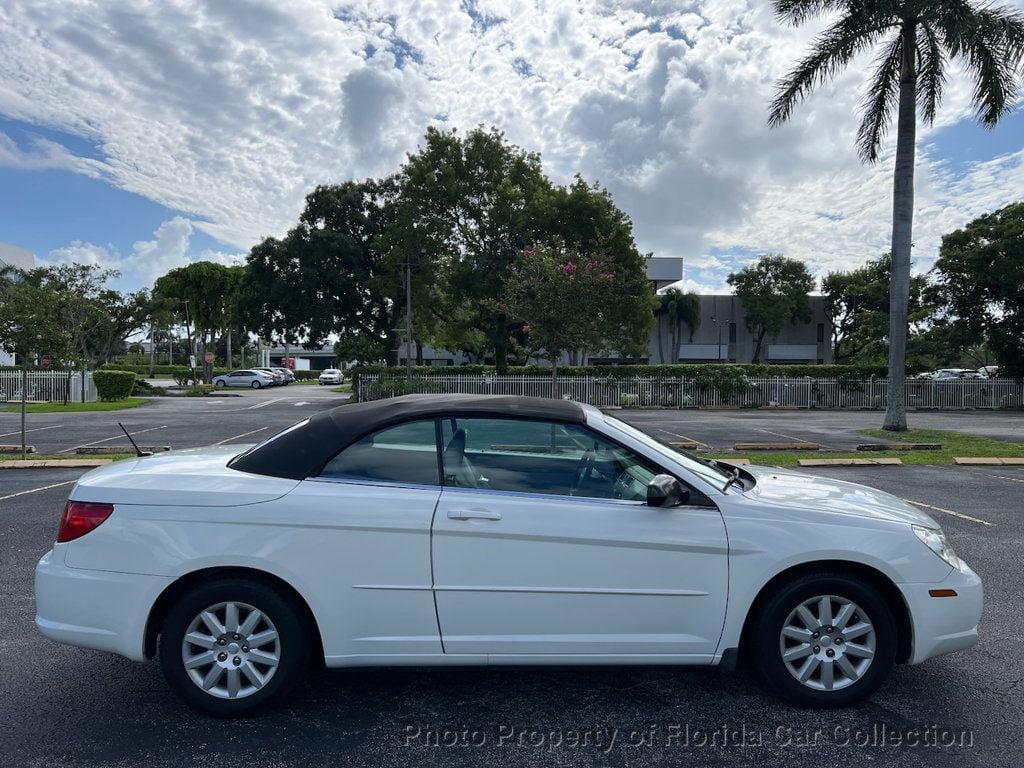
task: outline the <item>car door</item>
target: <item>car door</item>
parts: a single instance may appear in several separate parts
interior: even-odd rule
[[[583,426],[526,420],[455,418],[442,420],[444,485],[433,526],[432,553],[437,614],[446,654],[486,654],[510,658],[550,654],[574,656],[670,656],[710,661],[716,649],[724,618],[728,585],[726,532],[719,512],[703,494],[695,493],[689,506],[650,508],[644,501],[647,480],[662,470],[652,462]]]
[[[228,377],[228,385],[236,387],[243,386],[248,386],[249,376],[244,372],[240,372],[236,371],[229,374]]]

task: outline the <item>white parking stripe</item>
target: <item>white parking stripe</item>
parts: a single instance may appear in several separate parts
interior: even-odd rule
[[[77,482],[77,480],[72,480],[23,491],[4,496],[0,496],[0,501],[10,499],[21,496],[63,486]]]
[[[239,435],[234,436],[218,442],[213,443],[214,446],[219,446],[240,438],[248,436],[267,429],[268,427],[265,426]]]
[[[1001,475],[994,475],[990,474],[986,476],[1020,483],[1024,483],[1024,477],[1020,478],[1016,477],[1012,477]]]
[[[56,453],[67,453],[75,451],[78,447],[86,447],[96,445],[125,437],[123,432],[118,435],[83,444],[59,451]],[[161,426],[149,428],[129,433],[133,436],[160,429],[168,428],[166,424]]]
[[[762,432],[779,437],[781,437],[798,442],[803,443],[812,444],[811,441],[806,440],[788,435],[767,430],[759,428],[754,428],[758,431]]]
[[[265,401],[254,405],[247,408],[246,410],[250,410],[255,409],[262,408],[274,403],[279,402],[285,398],[276,398],[274,399]]]
[[[994,524],[990,522],[958,512],[938,507],[921,502],[908,499],[901,499],[904,501],[916,506],[954,516],[977,524],[988,526],[993,526]]]
[[[703,442],[679,433],[670,431],[663,428],[658,427],[657,430],[665,434],[670,435],[674,437],[681,438],[683,441],[695,443],[699,445],[707,445]]]
[[[55,425],[43,427],[28,429],[24,432],[32,432],[45,430],[57,428],[64,426],[63,423],[59,425]],[[6,437],[14,435],[21,435],[20,429],[19,431],[2,434],[0,434],[0,437]]]

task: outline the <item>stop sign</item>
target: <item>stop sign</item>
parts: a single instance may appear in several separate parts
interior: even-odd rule
[[[207,364],[212,364],[214,361],[214,352],[207,351],[204,356],[204,359]]]

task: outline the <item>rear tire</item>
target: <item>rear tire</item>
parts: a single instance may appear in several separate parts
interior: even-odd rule
[[[276,589],[257,582],[239,578],[224,578],[202,584],[181,597],[168,614],[162,627],[159,646],[160,665],[171,689],[192,708],[209,716],[227,718],[252,714],[280,703],[302,679],[308,664],[310,644],[309,629],[301,614],[289,600]]]
[[[824,708],[849,706],[871,695],[885,680],[894,664],[897,646],[896,626],[889,606],[875,588],[858,578],[842,573],[825,573],[802,576],[781,585],[761,606],[755,619],[750,637],[750,658],[769,688],[786,701],[803,707]]]

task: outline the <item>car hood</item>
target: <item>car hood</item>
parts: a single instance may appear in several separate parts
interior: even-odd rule
[[[745,494],[747,498],[777,506],[798,508],[826,513],[837,513],[924,526],[930,528],[939,528],[937,522],[927,514],[903,500],[891,494],[854,483],[767,467],[743,467],[755,476],[757,482],[755,488]]]
[[[70,498],[77,501],[123,504],[189,506],[235,506],[270,501],[285,495],[299,483],[295,480],[244,473],[226,467],[231,458],[250,447],[246,444],[165,452],[154,456],[118,461],[83,475],[71,491]]]

